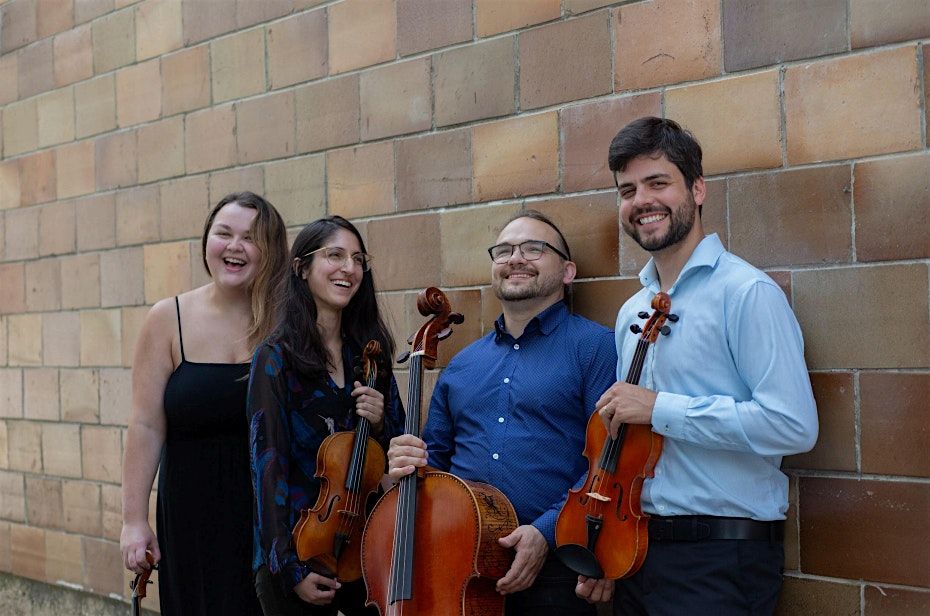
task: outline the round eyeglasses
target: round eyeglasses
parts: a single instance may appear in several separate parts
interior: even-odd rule
[[[338,247],[325,247],[325,246],[304,254],[297,258],[299,261],[309,257],[318,252],[322,252],[324,257],[329,264],[335,267],[341,267],[348,262],[354,267],[358,267],[364,272],[370,271],[371,266],[372,256],[364,253],[358,252],[350,254],[345,249]]]

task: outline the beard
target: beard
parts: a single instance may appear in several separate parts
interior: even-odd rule
[[[562,287],[562,272],[556,272],[547,276],[541,274],[537,271],[534,279],[518,287],[507,286],[508,281],[502,276],[496,276],[492,278],[492,289],[497,299],[503,301],[517,301],[533,299],[550,295]],[[508,273],[531,271],[522,268],[509,271]]]
[[[660,251],[681,241],[689,234],[694,225],[697,208],[693,195],[689,193],[686,200],[676,209],[664,208],[665,212],[669,214],[669,229],[664,235],[645,238],[641,236],[638,225],[629,223],[627,219],[621,221],[624,231],[644,249],[650,252]],[[629,217],[634,219],[647,212],[659,212],[663,210],[638,210]]]

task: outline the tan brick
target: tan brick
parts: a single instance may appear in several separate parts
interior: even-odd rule
[[[21,204],[20,167],[18,159],[14,159],[0,162],[0,210],[18,208]]]
[[[329,69],[333,74],[379,63],[393,59],[396,54],[396,40],[397,24],[394,0],[347,0],[328,7],[328,17]]]
[[[185,163],[188,174],[235,165],[237,155],[236,146],[236,114],[232,105],[224,105],[193,113],[186,117],[185,144]]]
[[[310,152],[358,142],[359,136],[360,103],[359,98],[359,78],[358,73],[307,85],[295,90],[297,148],[298,152]]]
[[[440,258],[439,243],[397,242],[397,237],[437,237],[440,231],[440,217],[436,214],[420,214],[404,217],[373,220],[367,223],[367,247],[371,254],[382,257],[373,268],[374,275],[377,287],[384,290],[409,289],[419,289],[436,283],[440,275]],[[415,269],[407,265],[414,262],[420,264]]]
[[[39,255],[44,256],[74,252],[76,241],[76,226],[73,202],[65,201],[42,206],[39,210]]]
[[[258,28],[229,36],[211,42],[211,78],[214,103],[245,97],[265,91],[265,58],[264,29]]]
[[[57,198],[62,199],[82,195],[94,192],[96,179],[95,166],[95,145],[93,140],[86,140],[62,146],[56,150]]]
[[[437,126],[442,126],[513,113],[515,109],[515,37],[505,37],[490,41],[473,44],[437,54],[434,63],[434,78],[436,121]]]
[[[104,539],[105,538],[119,541],[122,524],[121,490],[120,486],[104,484],[100,486],[101,492],[101,514]],[[150,511],[155,508],[150,507]]]
[[[143,273],[143,255],[141,247],[137,247],[105,252],[100,255],[101,299],[101,306],[106,307],[140,304],[144,302]]]
[[[196,288],[210,283],[212,279],[209,273],[203,265],[202,260],[202,249],[199,240],[191,240],[189,243],[189,252],[191,265],[191,275],[190,288]],[[292,230],[288,235],[288,245],[292,244],[292,238],[296,236],[297,230]],[[126,361],[127,356],[124,350],[124,365],[131,365],[131,357]]]
[[[327,184],[329,213],[352,218],[394,212],[394,160],[393,145],[388,142],[327,152]]]
[[[610,192],[573,197],[555,198],[524,203],[526,207],[538,210],[553,220],[562,232],[570,248],[572,259],[577,265],[577,278],[585,278],[616,275],[619,267],[619,229],[617,223],[616,192]],[[621,304],[617,303],[610,309],[616,309]]]
[[[146,303],[151,304],[163,298],[173,296],[188,290],[190,285],[191,265],[187,242],[173,242],[175,243],[148,245],[144,246],[145,297]]]
[[[37,38],[41,39],[63,31],[71,29],[74,25],[73,12],[73,0],[38,0],[36,7],[36,30]]]
[[[34,473],[42,473],[42,454],[41,441],[42,423],[27,421],[7,421],[9,448],[9,461],[10,469]]]
[[[930,155],[920,155],[859,163],[855,167],[856,251],[857,260],[866,261],[927,258],[930,254],[930,236],[926,233],[930,220]]]
[[[489,207],[461,209],[442,212],[440,216],[441,278],[443,286],[463,286],[489,283],[491,263],[486,248],[493,244],[503,226],[519,209],[519,204],[506,204]]]
[[[135,53],[136,44],[135,39],[134,10],[130,9],[115,12],[93,22],[92,28],[94,67],[95,72],[100,74],[131,63],[136,60]]]
[[[25,418],[38,420],[57,421],[60,417],[59,407],[58,382],[58,370],[54,368],[40,368],[36,369],[23,371],[23,409]]]
[[[52,39],[46,39],[34,45],[25,48],[19,51],[18,68],[18,74],[19,94],[22,99],[53,89],[55,85],[53,66],[53,44]]]
[[[25,208],[6,212],[5,218],[6,236],[5,254],[7,259],[26,259],[38,257],[38,208]]]
[[[205,174],[165,182],[160,185],[160,211],[159,209],[161,239],[168,240],[197,237],[202,230],[203,225],[210,208],[208,188],[208,178]]]
[[[512,0],[508,2],[501,2],[497,0],[475,0],[475,19],[478,37],[483,37],[559,18],[561,13],[560,0]]]
[[[860,609],[860,593],[859,586],[846,583],[837,583],[825,580],[797,578],[786,576],[778,603],[777,616],[789,616],[797,614],[858,614]]]
[[[287,160],[265,165],[265,197],[274,204],[288,226],[305,224],[326,214],[325,195],[325,160],[323,154]]]
[[[146,0],[136,5],[135,11],[136,41],[136,58],[140,60],[158,56],[182,47],[182,3],[177,0]]]
[[[102,529],[100,485],[88,482],[63,480],[62,485],[62,493],[63,515],[62,526],[65,531],[94,536],[100,536]]]
[[[73,88],[68,87],[59,89],[42,95],[37,100],[38,146],[45,147],[74,140],[75,135],[74,106]]]
[[[11,0],[0,7],[0,23],[3,27],[0,31],[0,53],[5,54],[10,51],[29,44],[37,39],[37,25],[36,0]]]
[[[784,468],[796,468],[826,470],[838,470],[854,472],[857,470],[856,451],[856,413],[855,388],[852,372],[816,372],[811,374],[811,382],[817,406],[819,425],[819,433],[817,443],[810,452],[785,458],[783,464]]]
[[[106,368],[99,371],[100,384],[99,391],[99,407],[100,422],[105,425],[115,425],[124,426],[128,425],[131,412],[131,370],[124,368]]]
[[[578,282],[573,284],[573,305],[576,313],[612,329],[616,321],[616,308],[642,288],[638,279],[616,279],[614,280],[595,280]]]
[[[852,223],[850,198],[852,186],[850,165],[835,166],[738,177],[729,180],[729,203],[731,242],[730,249],[758,267],[792,264],[849,262],[852,255],[852,240],[850,230]]]
[[[114,483],[120,481],[121,463],[121,430],[117,428],[88,426],[83,426],[81,435],[82,447],[83,472],[85,479],[92,479]]]
[[[80,316],[81,326],[81,366],[116,366],[121,365],[121,343],[120,310],[103,310],[83,311]]]
[[[122,309],[121,314],[122,342],[121,354],[122,356],[122,365],[126,367],[131,366],[134,358],[135,348],[142,327],[149,310],[149,306],[140,306],[138,307],[127,307]],[[126,403],[131,402],[131,395],[121,402]]]
[[[99,255],[95,253],[64,257],[61,261],[61,278],[62,284],[61,297],[62,307],[66,309],[95,307],[100,306]]]
[[[80,138],[112,130],[116,127],[116,112],[115,79],[113,74],[108,74],[89,81],[79,83],[75,85],[76,129],[76,137]]]
[[[36,149],[38,142],[38,124],[36,99],[14,103],[4,107],[2,122],[3,152],[7,157]]]
[[[56,36],[53,43],[54,69],[55,85],[59,87],[87,79],[93,76],[93,56],[92,33],[90,25],[84,25],[61,33]]]
[[[926,291],[928,283],[927,268],[924,264],[797,271],[793,275],[794,309],[804,333],[807,363],[812,370],[847,368],[905,368],[930,366],[930,331]],[[895,301],[896,289],[910,289],[908,302]]]
[[[66,583],[71,584],[81,584],[83,575],[83,563],[82,540],[80,536],[53,531],[46,531],[46,538],[46,581],[52,584]]]
[[[47,528],[60,528],[62,523],[62,505],[61,480],[27,476],[25,480],[26,486],[26,507],[27,519],[31,525]]]
[[[0,390],[0,416],[5,417],[23,417],[23,383],[22,370],[16,369],[0,368],[0,385],[4,386]],[[5,318],[9,321],[10,317]]]
[[[24,482],[22,474],[4,471],[0,471],[0,494],[4,498],[0,498],[0,514],[2,518],[14,521],[25,521],[25,493]]]
[[[60,383],[61,417],[63,421],[89,423],[99,423],[99,375],[97,370],[91,369],[63,369],[60,373]]]
[[[875,0],[851,0],[849,22],[851,44],[853,49],[915,39],[930,37],[930,6],[922,0],[900,0],[892,4]]]
[[[780,126],[780,115],[778,95],[778,76],[775,70],[686,87],[669,89],[665,96],[665,109],[667,117],[676,120],[693,133],[701,143],[704,152],[703,167],[705,175],[741,169],[769,168],[781,165]]]
[[[80,477],[82,472],[81,446],[80,427],[74,424],[52,423],[42,423],[42,445],[44,472],[50,475],[66,477]]]
[[[7,362],[8,338],[6,318],[0,314],[0,366],[5,366]],[[4,439],[0,438],[0,442]],[[0,464],[0,468],[2,468],[2,464]]]
[[[209,184],[210,204],[216,204],[221,199],[230,193],[248,190],[262,195],[264,191],[264,166],[252,166],[251,167],[241,168],[210,174]]]
[[[558,124],[556,112],[521,117],[475,126],[473,130],[472,144],[475,198],[480,201],[551,192],[558,186]]]
[[[293,91],[285,91],[237,103],[236,108],[238,162],[241,164],[290,156],[295,153],[295,112]]]
[[[622,91],[706,78],[719,74],[721,61],[720,4],[717,0],[695,0],[685,3],[668,0],[655,0],[651,2],[633,4],[615,9],[615,90]]]
[[[236,13],[231,8],[228,0],[198,0],[182,2],[182,17],[184,44],[188,45],[199,42],[236,29]]]
[[[42,320],[43,359],[46,366],[78,366],[80,359],[80,327],[79,314],[75,312],[57,312],[44,314]]]
[[[116,99],[117,121],[120,128],[157,119],[161,114],[161,86],[160,63],[155,59],[121,69],[116,72]]]
[[[294,10],[294,0],[267,0],[263,2],[255,2],[251,0],[236,0],[236,20],[238,28],[241,29],[259,23],[265,22],[288,14]]]
[[[322,77],[327,74],[327,56],[328,52],[326,11],[322,9],[296,15],[267,26],[268,66],[270,86],[275,89]]]
[[[28,155],[20,159],[21,185],[21,198],[23,206],[51,201],[56,198],[57,183],[56,158],[54,150],[46,150]]]
[[[860,376],[861,408],[861,443],[862,471],[866,473],[923,477],[930,475],[930,465],[924,453],[930,445],[930,432],[925,427],[924,419],[930,406],[926,393],[930,384],[930,379],[927,374],[915,373],[897,373],[863,372]]]
[[[194,47],[161,57],[163,115],[167,116],[208,106],[211,98],[211,85],[209,65],[209,48],[206,44]]]
[[[661,96],[657,92],[638,95],[612,98],[563,108],[560,113],[560,125],[562,136],[562,156],[563,176],[562,187],[566,192],[598,188],[614,187],[614,182],[607,163],[607,155],[610,143],[617,131],[638,117],[661,115]]]
[[[0,420],[0,469],[6,469],[9,465],[7,424],[5,420]],[[4,513],[0,513],[0,516],[7,517]],[[0,543],[2,543],[2,537],[0,537]],[[0,570],[4,570],[1,566]]]
[[[384,137],[429,129],[431,124],[430,60],[428,57],[385,66],[363,73],[360,79],[361,135],[363,141],[378,139]]]
[[[5,105],[8,103],[16,101],[19,97],[18,88],[18,58],[17,54],[7,54],[0,57],[0,105]]]
[[[115,193],[97,195],[75,202],[77,233],[77,244],[78,250],[83,251],[110,247],[115,246],[116,241],[115,220]]]
[[[787,69],[784,82],[788,160],[791,164],[853,157],[920,148],[922,143],[916,49],[910,46],[795,66]]]
[[[96,141],[95,165],[97,188],[101,190],[134,185],[137,181],[137,148],[136,131],[127,131],[102,137]]]
[[[59,260],[51,258],[26,263],[25,270],[26,294],[26,304],[27,310],[36,311],[43,311],[58,310],[61,306],[61,287],[59,269]]]
[[[0,288],[4,289],[0,297],[0,313],[16,313],[25,311],[25,274],[24,263],[0,263]]]
[[[26,526],[11,525],[11,540],[12,574],[40,581],[45,581],[46,556],[45,547],[45,533],[43,529]]]
[[[23,314],[8,316],[8,363],[12,366],[37,366],[42,364],[42,315],[38,314]]]
[[[114,6],[114,0],[80,0],[74,4],[74,13],[75,23],[84,23],[109,12],[113,10]]]
[[[402,56],[471,40],[473,35],[472,8],[470,0],[449,0],[439,3],[428,0],[397,0],[397,43],[398,53]]]
[[[116,194],[116,229],[117,245],[131,245],[155,241],[159,240],[159,187],[152,185],[121,191]]]
[[[472,202],[471,133],[466,129],[427,135],[399,141],[396,145],[397,206],[399,210],[413,210]]]
[[[520,105],[522,109],[531,109],[563,102],[587,98],[610,92],[612,88],[611,45],[609,23],[609,13],[605,11],[580,18],[548,25],[522,33],[519,37],[520,91]]]
[[[122,595],[126,592],[124,588],[124,579],[125,571],[122,566],[120,549],[118,543],[84,537],[82,538],[85,558],[84,577],[84,588],[105,596]]]

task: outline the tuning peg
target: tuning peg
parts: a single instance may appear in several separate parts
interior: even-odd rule
[[[460,313],[451,312],[449,316],[449,321],[455,324],[460,324],[464,322],[464,316]]]
[[[643,331],[641,327],[640,326],[636,324],[632,324],[630,327],[631,332],[635,334],[639,334]]]
[[[641,319],[646,319],[649,317],[649,313],[645,311],[641,311],[638,313],[638,317]]]
[[[408,350],[409,351],[405,351],[399,355],[398,355],[397,359],[397,363],[403,363],[407,361],[410,355],[410,351]]]
[[[447,327],[441,331],[437,334],[437,339],[441,341],[446,339],[447,338],[453,333],[451,327]]]
[[[660,330],[661,334],[666,336],[669,335],[670,331],[671,331],[669,326],[668,325],[664,325]]]
[[[675,323],[679,321],[679,316],[675,314],[667,314],[667,319],[673,323]]]

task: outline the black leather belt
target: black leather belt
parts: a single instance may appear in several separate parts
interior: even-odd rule
[[[648,528],[650,541],[679,541],[724,540],[761,540],[773,542],[782,542],[784,535],[784,521],[758,521],[746,518],[734,518],[707,516],[681,516],[665,517],[651,515]]]

